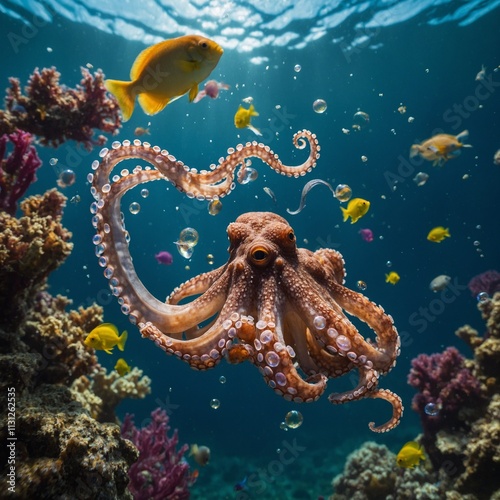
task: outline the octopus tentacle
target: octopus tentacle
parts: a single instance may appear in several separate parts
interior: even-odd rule
[[[382,307],[378,306],[361,294],[348,289],[340,285],[334,285],[333,294],[337,302],[347,311],[367,323],[377,335],[377,347],[379,351],[376,355],[372,355],[370,359],[373,363],[374,367],[382,373],[388,372],[395,364],[400,352],[400,339],[394,324],[393,318],[385,313]]]
[[[166,299],[166,303],[175,304],[188,297],[201,294],[207,291],[212,285],[224,272],[225,266],[221,266],[221,267],[194,277],[182,284],[176,287]]]
[[[128,159],[142,159],[154,166],[154,170],[148,170],[148,180],[169,179],[179,191],[184,192],[190,197],[196,197],[202,199],[210,199],[227,195],[234,187],[235,170],[239,166],[244,167],[245,160],[253,157],[258,158],[282,175],[297,177],[304,175],[312,170],[320,156],[320,148],[316,136],[305,129],[296,133],[293,138],[293,142],[296,148],[303,149],[307,142],[310,147],[310,153],[307,159],[301,164],[297,166],[287,166],[280,161],[278,156],[267,146],[261,143],[251,142],[228,149],[228,154],[225,158],[221,158],[218,165],[211,165],[209,170],[198,170],[188,167],[168,152],[156,146],[152,147],[149,143],[135,140],[131,145],[130,141],[114,142],[111,150],[104,149],[99,153],[102,158],[101,164],[94,162],[92,167],[96,171],[92,179],[95,194],[98,194],[110,184],[109,176],[117,164]]]
[[[262,373],[267,384],[279,395],[290,401],[299,402],[310,402],[315,401],[324,393],[327,377],[320,373],[310,376],[306,381],[301,377],[294,366],[293,359],[296,355],[292,347],[285,344],[284,336],[281,330],[281,320],[277,313],[280,308],[278,303],[279,295],[275,278],[271,277],[261,282],[259,306],[259,319],[256,324],[256,333],[254,342],[255,354],[252,359]]]
[[[383,399],[392,404],[393,412],[391,419],[384,424],[379,426],[375,426],[374,422],[370,422],[369,425],[370,430],[381,433],[382,432],[387,432],[397,426],[402,418],[404,409],[401,398],[398,395],[387,389],[381,389],[366,393],[365,397]]]

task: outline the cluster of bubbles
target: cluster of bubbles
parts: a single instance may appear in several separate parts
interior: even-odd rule
[[[177,247],[179,253],[183,258],[189,259],[193,255],[194,249],[198,242],[199,236],[197,231],[193,228],[187,227],[180,232],[178,240],[175,243]]]
[[[335,197],[341,202],[346,202],[350,200],[352,196],[352,189],[346,184],[339,184],[335,189]]]
[[[214,263],[214,255],[212,254],[207,254],[206,258],[209,265],[213,265]]]
[[[313,109],[315,112],[320,114],[325,112],[327,108],[327,104],[325,100],[321,99],[318,99],[313,102]]]

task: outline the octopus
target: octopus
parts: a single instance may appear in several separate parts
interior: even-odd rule
[[[197,370],[207,370],[226,360],[231,363],[250,362],[256,365],[268,386],[286,400],[299,403],[317,401],[324,392],[328,379],[340,377],[352,371],[357,373],[357,385],[350,390],[329,394],[329,401],[335,405],[366,398],[384,399],[392,405],[392,417],[382,425],[368,424],[373,432],[387,432],[399,423],[403,410],[401,398],[389,390],[378,388],[379,378],[394,366],[400,350],[400,340],[392,318],[380,307],[361,294],[345,287],[344,261],[340,253],[331,249],[310,250],[298,247],[294,231],[284,218],[268,211],[244,213],[227,227],[229,259],[223,266],[197,276],[178,286],[163,302],[152,295],[137,276],[129,250],[130,237],[120,210],[120,200],[125,193],[139,184],[156,180],[167,180],[189,197],[211,200],[227,195],[235,186],[234,179],[237,168],[245,168],[245,161],[252,157],[258,158],[282,175],[298,177],[310,172],[318,160],[320,147],[314,133],[304,130],[294,134],[294,145],[302,150],[308,142],[311,151],[302,165],[292,167],[284,165],[268,146],[255,142],[238,145],[209,170],[198,171],[188,167],[164,150],[138,140],[118,142],[100,152],[101,161],[95,160],[88,178],[95,201],[91,206],[96,254],[114,295],[131,322],[137,326],[142,336],[152,340],[165,352],[182,360]],[[375,332],[375,340],[365,339],[344,313],[358,317]],[[111,177],[114,168],[126,159],[144,160],[152,166],[136,166],[132,172],[125,169]]]

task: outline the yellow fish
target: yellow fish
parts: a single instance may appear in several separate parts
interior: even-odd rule
[[[405,444],[401,449],[398,454],[396,458],[397,465],[401,467],[408,468],[413,468],[418,465],[420,460],[425,460],[425,455],[421,445],[414,441],[410,441]]]
[[[234,117],[234,123],[236,127],[240,129],[247,128],[251,130],[257,135],[262,136],[261,132],[251,124],[251,116],[259,116],[259,114],[254,107],[252,103],[248,109],[247,109],[240,105]]]
[[[105,80],[105,86],[117,99],[122,112],[124,121],[128,120],[133,113],[136,95],[145,114],[154,115],[161,111],[171,102],[189,91],[189,100],[193,101],[198,93],[198,84],[209,76],[218,63],[223,53],[223,49],[215,42],[207,38],[196,35],[187,35],[161,42],[143,50],[136,59],[130,72],[131,81]]]
[[[429,161],[433,161],[433,166],[442,165],[447,161],[459,155],[461,147],[472,147],[471,145],[462,143],[468,138],[468,131],[465,130],[456,136],[445,134],[438,134],[420,144],[415,144],[411,146],[410,153],[410,159],[419,154],[425,159]]]
[[[359,198],[354,198],[349,201],[347,208],[340,207],[343,214],[343,221],[346,222],[350,216],[351,218],[351,224],[356,222],[368,212],[370,206],[370,202],[366,200]]]
[[[390,273],[385,275],[386,279],[386,283],[390,283],[390,284],[394,285],[398,283],[400,279],[400,277],[397,272],[391,271]]]
[[[193,456],[194,460],[200,465],[203,466],[207,465],[210,459],[211,451],[207,446],[199,446],[196,444],[192,444],[190,451],[189,456]]]
[[[427,240],[434,242],[439,242],[443,241],[446,237],[450,237],[449,229],[441,226],[437,226],[430,231],[427,236]]]
[[[124,349],[128,334],[125,330],[120,337],[117,327],[113,324],[109,323],[103,323],[92,330],[84,341],[84,344],[97,350],[104,350],[107,354],[112,354],[112,350],[116,344],[121,352]]]
[[[119,358],[114,367],[114,369],[118,372],[120,376],[123,376],[131,371],[131,368],[126,361],[122,358]]]

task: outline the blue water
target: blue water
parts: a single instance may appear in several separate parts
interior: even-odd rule
[[[251,364],[232,366],[224,362],[208,373],[196,373],[140,336],[107,293],[107,284],[93,252],[89,207],[92,202],[86,177],[99,151],[74,155],[74,143],[56,149],[38,148],[44,164],[28,194],[39,193],[56,185],[57,173],[48,163],[54,157],[77,172],[77,183],[63,191],[70,198],[78,194],[82,202],[68,205],[62,222],[73,232],[74,251],[63,266],[50,277],[50,291],[72,297],[74,307],[97,301],[104,306],[104,319],[130,331],[125,358],[152,378],[152,394],[143,400],[123,402],[118,413],[134,412],[138,423],[160,404],[171,412],[171,426],[178,428],[181,442],[205,444],[212,449],[213,461],[201,474],[194,492],[219,473],[223,457],[248,460],[249,469],[272,462],[284,440],[296,439],[304,448],[296,465],[311,463],[312,457],[325,457],[330,474],[309,478],[311,495],[331,494],[329,481],[343,467],[343,457],[368,439],[387,444],[394,452],[420,432],[418,416],[409,408],[414,391],[406,382],[411,359],[420,353],[439,352],[451,344],[468,356],[469,350],[453,333],[465,322],[484,332],[476,300],[464,286],[474,274],[500,267],[498,202],[500,181],[500,166],[493,164],[493,156],[500,147],[500,39],[498,2],[461,2],[462,18],[454,2],[442,2],[439,8],[417,1],[400,3],[400,19],[382,23],[382,2],[374,2],[359,13],[336,26],[326,24],[328,2],[306,15],[306,2],[295,2],[303,9],[272,11],[270,5],[245,29],[245,18],[231,17],[226,26],[243,28],[244,35],[219,35],[225,53],[211,76],[232,86],[217,99],[191,104],[183,97],[157,116],[147,117],[138,107],[116,139],[132,139],[135,127],[151,125],[148,141],[167,150],[191,167],[205,169],[237,143],[257,139],[250,130],[236,130],[232,118],[242,99],[251,96],[260,115],[252,122],[264,132],[264,139],[286,164],[301,164],[307,152],[294,150],[291,139],[294,132],[305,127],[318,135],[322,155],[315,171],[300,179],[286,179],[254,160],[259,176],[255,182],[237,186],[215,218],[208,214],[206,204],[186,199],[165,182],[148,185],[150,196],[144,199],[137,190],[123,198],[123,208],[132,238],[131,251],[140,277],[153,294],[162,300],[180,283],[227,261],[226,226],[244,211],[272,211],[285,217],[293,225],[299,244],[313,250],[326,245],[341,251],[346,262],[348,288],[356,289],[358,279],[367,283],[366,295],[392,315],[404,340],[397,366],[379,384],[401,395],[407,410],[398,428],[385,435],[373,434],[366,425],[373,420],[379,425],[389,419],[391,407],[383,401],[366,400],[342,406],[329,405],[326,395],[345,387],[346,381],[330,381],[324,398],[314,404],[298,405],[284,401],[271,391]],[[0,17],[3,52],[0,82],[6,88],[8,76],[18,76],[24,83],[35,67],[57,66],[63,83],[73,87],[80,79],[80,67],[90,63],[111,78],[126,79],[135,56],[146,46],[116,21],[127,12],[112,9],[105,13],[93,8],[89,17],[70,4],[62,16],[53,10],[44,22],[30,11],[13,5],[38,8],[39,2],[7,2],[1,9],[11,13]],[[468,128],[472,147],[440,168],[425,162],[405,170],[410,146],[440,131],[455,135]],[[297,208],[303,184],[314,178],[350,185],[355,195],[371,201],[370,212],[356,224],[343,223],[338,203],[322,185],[310,194],[304,212],[292,217],[285,210]],[[153,41],[167,33],[182,34],[188,29],[214,35],[204,21],[224,24],[224,17],[217,18],[207,2],[198,2],[201,15],[186,15],[179,32],[140,14],[128,23]],[[201,239],[189,262],[177,254],[173,242],[185,226],[197,228]],[[458,286],[446,305],[429,288],[429,282],[439,274],[448,274]],[[286,413],[295,408],[305,416],[302,427],[286,433],[278,428]],[[425,240],[429,230],[438,224],[450,228],[451,237],[438,245]],[[355,111],[368,112],[371,121],[365,129],[344,134],[342,128],[350,129]],[[235,483],[252,471],[242,465],[216,482],[222,488]],[[158,266],[153,255],[163,249],[175,254],[173,266]],[[119,355],[99,352],[99,361],[111,369]],[[357,232],[366,226],[374,230],[375,242],[365,243]],[[318,97],[327,101],[327,112],[317,115],[311,105]],[[251,46],[251,33],[260,29],[270,40]],[[396,286],[385,283],[384,274],[394,270],[402,277]],[[431,176],[421,188],[411,180],[419,170]],[[134,200],[142,205],[138,215],[131,215],[126,207]],[[486,83],[474,80],[482,65],[486,67]],[[287,32],[297,34],[281,47],[277,41]],[[296,17],[279,29],[274,28],[293,12]],[[276,204],[262,189],[269,186],[276,195]],[[222,402],[216,411],[209,406],[212,397]],[[12,32],[26,40],[13,46]],[[31,22],[31,32],[14,14]],[[214,254],[214,267],[207,264],[207,254]],[[408,109],[403,115],[396,110],[402,103]],[[240,5],[256,13],[248,2]],[[399,176],[395,191],[391,180]],[[364,336],[372,334],[360,324]]]

